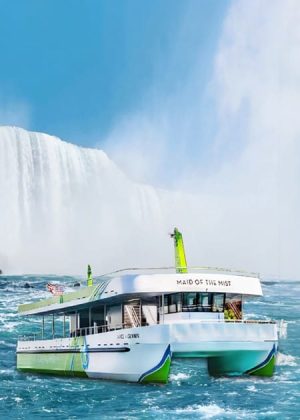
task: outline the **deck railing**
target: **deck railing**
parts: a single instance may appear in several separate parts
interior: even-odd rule
[[[43,340],[56,339],[69,338],[80,337],[97,334],[109,332],[124,329],[135,328],[131,325],[123,323],[112,326],[105,325],[86,327],[80,328],[75,331],[73,331],[67,336],[50,335],[50,337],[42,337],[42,334],[40,333],[25,335],[18,336],[18,341],[30,341]],[[216,323],[218,324],[222,323],[253,324],[277,324],[281,328],[282,321],[266,320],[258,320],[236,319],[207,319],[205,320],[196,320],[192,323],[208,323],[212,324]],[[141,327],[149,326],[147,324],[142,324]]]
[[[99,279],[126,273],[145,274],[146,272],[155,273],[160,273],[163,271],[175,272],[178,270],[186,269],[189,273],[198,272],[219,272],[225,274],[231,274],[238,275],[246,277],[255,277],[259,278],[259,273],[255,272],[250,272],[245,270],[237,269],[233,269],[221,267],[199,266],[176,267],[172,266],[164,266],[160,267],[135,267],[119,269],[114,271],[108,272],[104,274],[98,276],[94,276],[95,279]]]

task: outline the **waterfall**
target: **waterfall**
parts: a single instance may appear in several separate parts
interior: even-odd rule
[[[84,274],[88,263],[92,264],[95,274],[125,266],[173,264],[173,248],[167,234],[172,228],[172,214],[180,198],[175,195],[149,186],[136,184],[125,176],[103,151],[79,147],[46,134],[36,133],[13,127],[0,127],[0,267],[4,272],[23,273],[57,273]]]
[[[129,179],[103,151],[76,146],[49,135],[31,132],[16,127],[0,127],[0,268],[4,273],[85,274],[87,264],[91,264],[95,275],[126,267],[153,267],[174,265],[173,245],[168,235],[176,225],[184,234],[188,266],[205,265],[240,268],[252,271],[276,272],[276,240],[269,240],[270,235],[277,230],[271,215],[265,220],[263,232],[257,220],[265,214],[264,200],[260,201],[256,196],[255,206],[252,201],[240,198],[239,194],[230,194],[220,189],[204,192],[200,191],[193,194],[164,190],[136,183]],[[289,274],[289,266],[282,264],[282,270]]]

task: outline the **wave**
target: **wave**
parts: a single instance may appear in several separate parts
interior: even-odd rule
[[[171,374],[170,376],[170,380],[173,381],[185,380],[190,378],[191,376],[187,374],[183,373],[179,373],[175,374]]]
[[[16,345],[3,340],[0,340],[0,350],[2,345],[3,346],[11,348],[15,348],[16,346]]]
[[[297,366],[296,358],[294,356],[288,355],[278,352],[277,354],[276,363],[277,365],[282,366]]]
[[[214,418],[220,419],[221,417],[226,418],[241,418],[239,417],[251,418],[251,413],[246,410],[238,410],[227,408],[226,409],[221,407],[216,404],[200,405],[194,405],[188,406],[185,408],[180,409],[176,409],[176,414],[201,414],[202,417],[207,419]]]
[[[206,418],[214,418],[212,417],[218,416],[225,413],[224,409],[215,404],[212,404],[208,405],[196,405],[188,406],[185,408],[180,409],[176,409],[176,413],[180,414],[187,413],[199,413],[203,414]]]

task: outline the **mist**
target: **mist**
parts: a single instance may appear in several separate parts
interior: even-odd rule
[[[282,278],[300,278],[300,260],[297,255],[300,248],[300,230],[298,214],[300,209],[298,184],[300,165],[299,135],[300,123],[297,113],[300,101],[300,57],[298,49],[300,34],[299,22],[300,12],[299,2],[291,0],[286,2],[276,1],[270,3],[256,0],[252,2],[242,1],[233,2],[227,13],[213,61],[211,77],[204,88],[199,89],[198,77],[200,62],[195,64],[183,82],[181,91],[176,90],[160,97],[154,86],[155,94],[139,112],[125,115],[106,140],[105,148],[114,161],[134,180],[191,194],[194,201],[194,210],[186,206],[176,224],[184,230],[190,246],[190,260],[195,263],[243,267],[261,272],[264,276]]]

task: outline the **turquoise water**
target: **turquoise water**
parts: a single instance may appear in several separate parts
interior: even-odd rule
[[[170,382],[166,385],[143,385],[84,379],[55,377],[20,373],[16,371],[15,347],[18,335],[40,330],[40,323],[33,318],[21,318],[16,313],[17,306],[22,303],[50,296],[45,287],[50,277],[33,277],[27,276],[7,277],[1,276],[0,283],[0,418],[27,419],[77,419],[81,418],[98,419],[114,418],[127,419],[159,418],[163,419],[184,418],[231,419],[300,419],[300,282],[265,282],[263,286],[265,295],[264,299],[257,299],[246,304],[246,310],[250,318],[264,318],[283,319],[287,321],[287,337],[281,340],[276,373],[273,378],[212,378],[208,376],[205,367],[198,359],[176,360],[172,363]],[[75,280],[69,276],[54,278],[68,286],[72,286]],[[26,281],[35,287],[28,289],[23,288]]]

